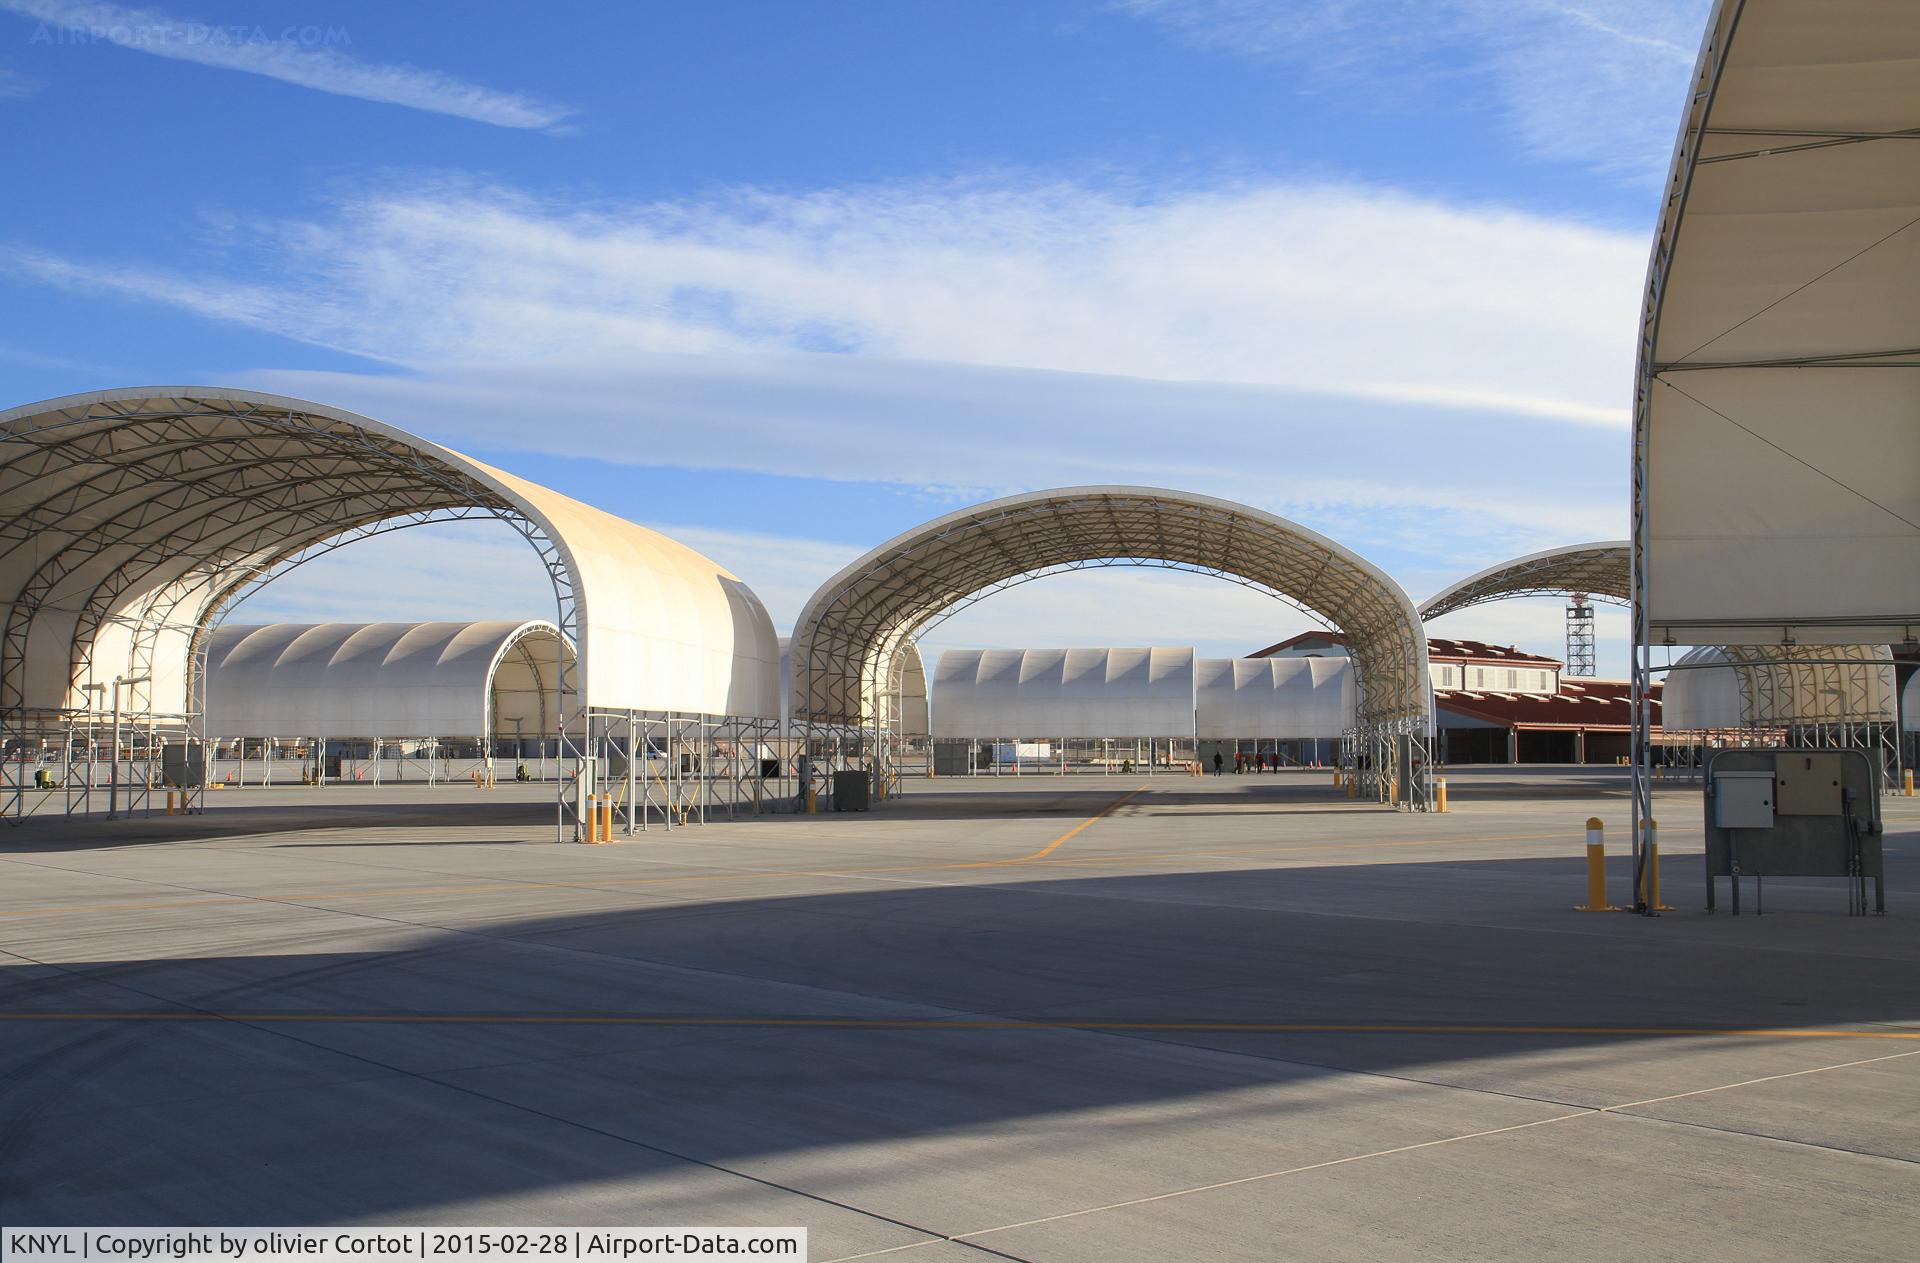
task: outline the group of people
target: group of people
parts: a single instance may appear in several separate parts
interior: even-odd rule
[[[1250,755],[1237,750],[1234,755],[1234,774],[1243,774],[1254,772],[1278,771],[1281,766],[1280,757],[1277,752],[1261,751]],[[1223,754],[1216,750],[1212,758],[1214,775],[1223,774],[1225,761]]]

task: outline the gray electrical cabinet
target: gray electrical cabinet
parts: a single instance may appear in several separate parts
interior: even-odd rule
[[[168,743],[162,748],[162,781],[169,786],[184,788],[198,787],[204,785],[204,748],[200,742]]]
[[[1740,912],[1740,878],[1840,876],[1848,880],[1850,910],[1866,912],[1866,881],[1873,879],[1876,912],[1885,914],[1879,765],[1862,750],[1747,748],[1721,750],[1710,756],[1705,769],[1705,851],[1708,911],[1716,909],[1716,878],[1730,878],[1732,912]]]
[[[1713,802],[1713,824],[1722,829],[1771,829],[1775,823],[1776,805],[1776,774],[1770,769],[1765,771],[1721,771],[1716,781]]]

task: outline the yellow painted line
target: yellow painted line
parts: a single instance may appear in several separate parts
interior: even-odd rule
[[[1001,1019],[925,1019],[626,1014],[594,1014],[209,1012],[210,1011],[0,1011],[0,1021],[45,1022],[195,1022],[461,1025],[583,1025],[682,1028],[736,1028],[991,1032],[1121,1032],[1410,1035],[1591,1036],[1683,1038],[1859,1039],[1920,1041],[1920,1030],[1873,1029],[1457,1023],[1388,1023],[1098,1020],[1060,1021]]]
[[[1151,785],[1142,785],[1116,799],[1051,842],[1040,850],[1030,855],[1013,859],[952,864],[935,866],[941,868],[975,868],[1025,864],[1044,860],[1061,846],[1103,819],[1138,795],[1150,789]],[[854,872],[882,872],[891,870],[873,869],[869,870],[850,870]]]

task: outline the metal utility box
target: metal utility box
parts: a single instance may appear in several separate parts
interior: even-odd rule
[[[1708,911],[1716,909],[1716,878],[1729,877],[1732,889],[1731,911],[1739,913],[1741,877],[1842,877],[1848,880],[1850,909],[1866,912],[1866,881],[1873,878],[1876,912],[1885,912],[1880,804],[1880,766],[1860,750],[1735,748],[1716,751],[1705,765],[1705,857]]]
[[[965,776],[971,771],[970,756],[972,748],[970,743],[950,740],[935,740],[932,747],[933,769],[935,776]]]
[[[831,790],[831,803],[834,811],[870,811],[872,778],[871,773],[865,770],[842,770],[832,773]]]
[[[1775,822],[1775,773],[1770,771],[1721,771],[1716,778],[1713,798],[1713,824],[1720,828],[1771,829]]]
[[[168,743],[162,747],[162,781],[169,786],[184,788],[200,787],[204,784],[204,773],[203,746],[197,742],[184,743]]]
[[[1783,752],[1775,755],[1776,811],[1781,815],[1804,816],[1841,816],[1844,812],[1843,788],[1844,762],[1840,752]]]

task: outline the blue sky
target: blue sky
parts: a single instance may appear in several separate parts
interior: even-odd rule
[[[982,496],[1069,482],[1155,483],[1226,495],[1291,516],[1363,551],[1421,598],[1459,574],[1540,546],[1623,535],[1632,329],[1650,225],[1705,7],[1703,0],[1126,0],[429,6],[182,2],[182,8],[0,0],[0,101],[14,190],[0,225],[0,366],[13,403],[112,385],[246,383],[360,409],[680,536],[748,578],[783,624],[813,584],[865,548],[940,511]],[[1050,580],[976,606],[939,631],[951,644],[1177,643],[1240,652],[1304,625],[1259,596],[1182,576],[1112,573]],[[256,597],[248,617],[394,617],[540,611],[533,568],[500,537],[440,531],[346,550]],[[1435,633],[1557,646],[1558,605],[1535,601],[1453,615]],[[1625,665],[1618,618],[1603,622],[1603,668]],[[459,577],[479,557],[498,578],[482,586]]]

